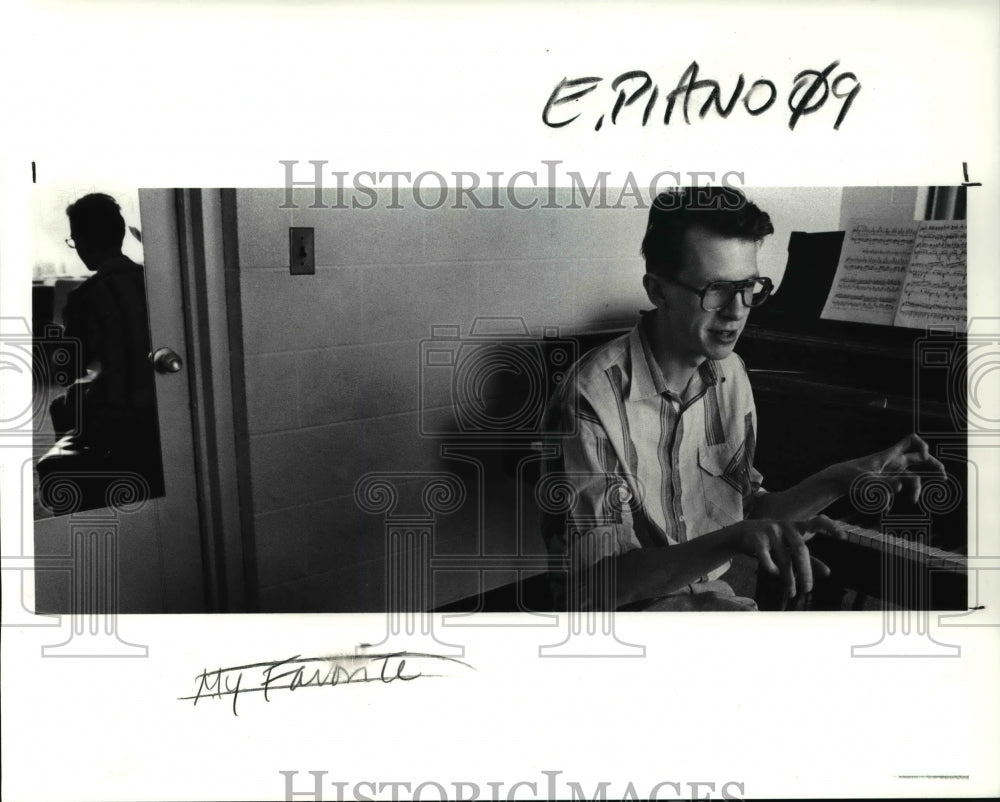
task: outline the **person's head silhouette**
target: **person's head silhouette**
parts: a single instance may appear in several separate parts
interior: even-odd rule
[[[95,271],[107,260],[121,255],[125,231],[125,224],[119,205],[111,196],[100,193],[93,193],[82,197],[67,207],[66,212],[69,219],[72,244],[88,270]]]

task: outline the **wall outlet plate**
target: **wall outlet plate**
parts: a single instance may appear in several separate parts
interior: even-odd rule
[[[290,273],[294,275],[315,274],[314,228],[310,227],[289,227],[289,261]]]

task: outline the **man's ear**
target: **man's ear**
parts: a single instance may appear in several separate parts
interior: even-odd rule
[[[663,292],[662,283],[655,275],[647,272],[643,278],[643,285],[648,298],[652,304],[658,308],[667,307],[667,301]]]

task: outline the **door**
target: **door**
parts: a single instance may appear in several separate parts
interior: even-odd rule
[[[180,371],[155,373],[155,390],[165,493],[162,497],[133,501],[123,497],[120,504],[35,521],[35,609],[40,613],[161,613],[206,612],[246,609],[238,494],[229,353],[222,194],[214,190],[139,190],[139,204],[152,351],[167,347],[181,357]]]

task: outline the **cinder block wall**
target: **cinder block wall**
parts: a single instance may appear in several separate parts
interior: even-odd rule
[[[395,210],[386,194],[374,209],[308,209],[314,193],[296,189],[297,210],[283,209],[285,190],[240,190],[237,194],[240,271],[257,546],[262,602],[264,610],[358,610],[383,608],[385,587],[385,517],[363,511],[353,498],[359,477],[372,472],[396,472],[400,498],[396,513],[419,513],[423,479],[404,477],[417,472],[458,472],[468,487],[464,505],[436,520],[435,547],[438,552],[476,553],[483,520],[491,554],[514,548],[515,519],[486,521],[487,508],[513,506],[516,489],[512,477],[490,476],[489,499],[476,498],[475,473],[460,461],[441,457],[441,438],[421,436],[419,413],[420,343],[435,325],[455,325],[466,336],[477,316],[522,317],[533,334],[544,326],[589,327],[628,323],[644,303],[638,247],[645,222],[642,210],[423,209],[403,192]],[[288,265],[288,227],[315,228],[316,275],[290,276]],[[477,590],[474,575],[437,576],[440,602]],[[429,416],[448,411],[450,391],[437,385],[423,406]],[[511,580],[511,574],[486,577],[491,585]],[[536,531],[531,531],[531,549],[542,550]]]

